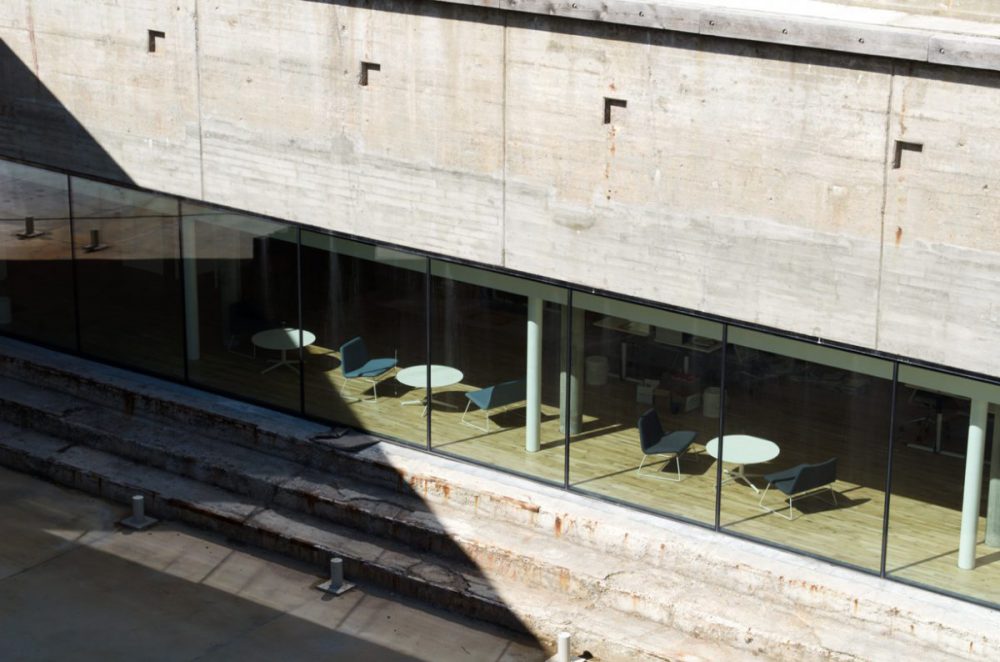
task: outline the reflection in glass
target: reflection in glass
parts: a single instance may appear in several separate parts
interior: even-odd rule
[[[892,386],[890,362],[731,327],[727,367],[726,425],[723,452],[724,479],[722,488],[721,521],[722,527],[871,570],[879,570]]]
[[[182,292],[179,253],[177,203],[174,198],[127,189],[73,177],[72,187],[81,351],[92,355],[176,378],[184,376],[183,351]]]
[[[1000,456],[1000,434],[996,406],[1000,401],[1000,387],[904,365],[900,366],[893,462],[886,569],[889,575],[1000,605],[1000,463],[992,459]]]
[[[714,523],[715,483],[713,460],[704,452],[704,445],[718,434],[719,402],[719,380],[721,372],[721,325],[665,311],[586,294],[575,295],[572,324],[574,376],[568,419],[571,433],[570,482],[576,488],[700,522]]]
[[[559,426],[559,399],[560,323],[567,293],[563,289],[465,266],[432,261],[432,375],[433,399],[432,442],[434,449],[561,484],[564,473],[564,435]]]
[[[399,367],[426,363],[425,300],[426,258],[307,231],[302,231],[303,301],[303,326],[316,335],[315,342],[306,349],[305,412],[314,416],[423,446],[426,442],[426,421],[421,407],[401,406],[409,396],[410,387],[401,384],[397,378]]]
[[[0,161],[0,331],[70,350],[76,349],[75,316],[73,298],[71,228],[68,197],[68,181],[66,176],[13,163]]]
[[[315,341],[313,330],[299,328],[297,278],[297,229],[252,216],[235,213],[205,205],[184,203],[182,207],[185,280],[185,299],[189,377],[192,382],[261,402],[297,411],[300,407],[299,347]]]

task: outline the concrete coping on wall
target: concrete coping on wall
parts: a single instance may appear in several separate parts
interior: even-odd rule
[[[667,30],[906,60],[1000,71],[1000,23],[812,0],[646,0],[433,0],[495,9],[633,26],[649,29]]]

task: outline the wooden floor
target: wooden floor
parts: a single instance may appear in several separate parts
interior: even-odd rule
[[[826,494],[795,504],[793,522],[758,508],[758,493],[740,481],[723,484],[721,511],[723,528],[877,572],[880,562],[886,455],[884,435],[854,429],[844,442],[843,421],[830,420],[840,434],[823,433],[824,415],[803,413],[815,440],[797,445],[794,434],[780,434],[781,418],[755,404],[772,396],[766,389],[753,393],[729,393],[731,433],[751,431],[780,441],[781,455],[771,462],[747,468],[750,473],[765,473],[835,454],[841,461],[841,477],[834,485],[836,507]],[[642,458],[634,420],[649,406],[635,402],[635,385],[611,378],[606,385],[588,387],[584,394],[583,430],[571,439],[570,483],[577,489],[704,523],[714,522],[716,461],[704,452],[704,444],[718,435],[719,419],[703,416],[700,409],[671,417],[659,407],[664,424],[671,428],[696,430],[698,440],[681,462],[682,481],[657,480],[656,475],[676,476],[672,461],[661,474],[640,477],[636,471]],[[905,430],[894,459],[895,482],[891,510],[887,572],[914,581],[1000,604],[1000,551],[980,546],[976,571],[959,570],[956,564],[964,460],[907,447]],[[466,400],[461,394],[476,387],[460,384],[435,392],[435,397],[456,406],[455,410],[435,405],[431,418],[434,450],[562,484],[564,449],[557,405],[543,404],[541,451],[528,454],[524,449],[524,405],[492,415],[489,434],[461,422]],[[347,386],[350,402],[337,395],[342,387],[336,352],[310,346],[305,378],[306,410],[311,415],[361,428],[422,447],[427,439],[422,406],[403,406],[401,402],[423,396],[388,376],[379,381],[377,402],[352,400],[373,395],[369,384],[352,381]],[[228,352],[192,369],[193,381],[206,377],[212,386],[292,409],[297,408],[298,374],[285,366],[261,375],[268,365],[266,356],[250,357]],[[484,414],[472,407],[469,420],[483,426]],[[874,410],[883,411],[879,394],[868,394]],[[824,400],[827,409],[839,411],[830,392]],[[657,458],[651,468],[663,468],[666,462]],[[787,393],[786,384],[774,383],[774,389]],[[776,496],[769,504],[780,508],[782,501]],[[803,393],[806,387],[798,384],[794,392]],[[752,479],[763,488],[762,478]]]

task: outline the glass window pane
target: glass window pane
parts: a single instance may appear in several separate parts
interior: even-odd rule
[[[573,340],[573,392],[580,394],[581,402],[570,402],[570,484],[580,489],[696,521],[714,523],[715,496],[713,460],[704,453],[704,445],[719,433],[718,385],[721,373],[722,325],[666,311],[587,294],[574,295]]]
[[[886,570],[888,575],[935,587],[1000,605],[1000,458],[997,406],[1000,402],[1000,387],[910,366],[900,365],[895,437]],[[963,510],[967,491],[971,498],[967,534],[963,542]]]
[[[175,378],[183,378],[183,351],[182,289],[179,257],[178,210],[176,199],[73,177],[72,182],[75,251],[77,263],[81,352]]]
[[[71,350],[76,350],[75,315],[73,297],[72,249],[67,176],[18,164],[0,161],[0,301],[0,331]]]
[[[315,337],[308,329],[300,331],[297,288],[297,228],[255,217],[198,204],[184,203],[182,207],[186,299],[189,378],[192,382],[257,401],[297,411],[300,406],[299,346],[313,344]]]
[[[305,411],[311,415],[421,446],[426,445],[426,423],[421,407],[402,407],[411,389],[395,379],[399,367],[426,363],[425,304],[426,258],[303,230],[302,236],[303,300],[303,326],[317,337],[306,353]]]
[[[892,384],[890,362],[752,331],[730,327],[726,379],[727,383],[721,521],[725,528],[860,567],[877,570],[880,565]],[[718,457],[718,449],[709,448],[711,454]]]
[[[564,473],[564,438],[559,425],[559,364],[561,353],[560,329],[567,293],[565,289],[456,264],[432,261],[432,378],[433,396],[432,445],[437,450],[562,484]],[[425,391],[415,387],[412,396],[419,400]],[[426,384],[426,376],[419,376],[418,384]]]

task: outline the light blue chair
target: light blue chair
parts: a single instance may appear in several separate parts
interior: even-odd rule
[[[638,427],[643,458],[637,470],[637,476],[648,477],[677,482],[682,480],[680,469],[680,457],[690,448],[696,437],[697,432],[688,430],[665,432],[655,409],[649,409],[639,417]],[[675,460],[677,475],[676,479],[663,475],[658,471],[654,473],[648,470],[643,473],[643,466],[650,455],[659,455],[668,457],[667,464],[671,459]]]
[[[369,399],[357,397],[353,400],[377,402],[377,388],[378,378],[396,366],[398,360],[394,358],[370,358],[364,340],[359,336],[345,343],[340,347],[341,363],[341,368],[344,380],[340,395],[346,400],[347,396],[346,392],[349,379],[361,379],[372,384],[374,397]]]
[[[819,495],[824,489],[828,489],[832,498],[832,505],[837,506],[836,493],[831,485],[836,481],[837,467],[837,458],[832,458],[826,461],[816,464],[801,464],[785,470],[765,475],[768,484],[760,498],[759,505],[762,509],[779,515],[789,520],[794,520],[792,508],[794,500]],[[787,516],[776,510],[764,505],[764,501],[769,489],[773,486],[787,497],[789,511]]]
[[[469,400],[461,420],[462,423],[488,433],[490,429],[490,410],[511,405],[526,400],[526,383],[524,379],[518,379],[505,382],[474,391],[465,393],[465,397]],[[474,404],[485,413],[486,426],[482,427],[466,419],[470,406]]]

